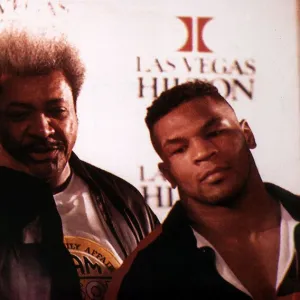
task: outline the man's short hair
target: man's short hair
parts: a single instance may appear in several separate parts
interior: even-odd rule
[[[8,76],[25,76],[46,75],[54,71],[62,71],[71,87],[75,105],[84,80],[85,72],[84,65],[80,58],[78,50],[68,42],[66,37],[62,34],[58,36],[47,36],[46,33],[42,34],[34,34],[25,29],[10,27],[0,32],[0,93],[1,91],[1,82]]]
[[[204,81],[198,80],[190,81],[174,87],[168,90],[161,93],[160,96],[153,101],[150,107],[147,108],[147,114],[145,120],[151,135],[153,127],[157,121],[182,104],[192,100],[195,98],[200,98],[209,96],[213,98],[222,100],[227,103],[227,101],[221,96],[216,87],[209,83]]]

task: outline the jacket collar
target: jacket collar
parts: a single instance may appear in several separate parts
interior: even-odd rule
[[[90,164],[79,159],[77,155],[73,152],[72,153],[69,162],[70,166],[76,175],[77,175],[82,179],[88,184],[90,189],[95,192],[95,194],[99,195],[103,195],[104,191],[109,194],[115,196],[111,198],[113,199],[117,198],[116,197],[115,193],[113,189],[112,190],[104,173],[101,169],[95,167]]]
[[[177,242],[178,246],[183,247],[183,245],[188,245],[193,246],[194,244],[196,250],[196,239],[194,235],[190,226],[190,221],[187,216],[184,208],[180,200],[175,203],[175,204],[169,213],[162,225],[162,229],[164,234],[171,237],[175,241]]]
[[[88,185],[90,189],[94,192],[95,198],[95,203],[99,213],[99,217],[103,218],[117,241],[125,257],[129,255],[130,251],[124,242],[121,241],[125,239],[120,235],[120,231],[118,221],[113,218],[112,219],[111,206],[115,207],[126,221],[129,227],[132,228],[133,226],[131,220],[127,220],[128,218],[125,212],[127,208],[122,197],[117,191],[118,184],[112,184],[112,179],[113,175],[105,171],[79,159],[76,154],[72,152],[69,162],[70,166],[73,170],[75,174],[82,178]]]
[[[196,240],[190,226],[190,221],[187,216],[184,208],[180,200],[175,203],[175,204],[165,220],[162,225],[163,227],[163,231],[168,235],[174,236],[176,240],[177,239],[189,241],[196,245]],[[265,187],[269,194],[274,198],[279,200],[288,212],[296,221],[300,221],[300,197],[274,184],[269,183],[265,183]]]
[[[300,221],[300,197],[276,185],[269,183],[265,183],[265,186],[269,194],[274,197],[274,198],[279,200],[284,207],[292,217],[294,219],[297,221]]]
[[[92,180],[90,175],[84,164],[73,151],[71,154],[71,156],[69,162],[70,166],[74,172],[76,174],[86,181],[88,181]]]

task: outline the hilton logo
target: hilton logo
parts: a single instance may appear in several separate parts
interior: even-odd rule
[[[163,176],[159,170],[155,173],[148,177],[146,174],[145,166],[140,166],[140,181],[141,183],[140,188],[142,193],[145,200],[151,207],[156,208],[164,208],[171,207],[178,196],[176,195],[176,191],[173,189],[171,187],[167,181]]]
[[[210,17],[200,17],[178,16],[176,17],[186,29],[185,35],[186,39],[184,43],[177,51],[176,55],[170,53],[169,57],[164,56],[146,57],[137,56],[136,62],[137,80],[138,98],[148,99],[150,101],[159,96],[160,93],[184,82],[198,79],[209,82],[217,87],[221,95],[230,101],[252,100],[254,97],[254,88],[256,69],[256,64],[254,58],[240,56],[236,58],[231,55],[227,57],[216,55],[216,51],[212,51],[204,41],[204,31],[207,24],[214,18]],[[231,40],[227,42],[234,45],[237,41]],[[217,36],[211,36],[212,39],[217,39]],[[174,49],[178,48],[175,45]]]
[[[210,53],[213,52],[207,46],[204,41],[203,36],[204,26],[213,18],[207,17],[198,17],[194,19],[191,17],[177,17],[178,19],[182,21],[185,26],[187,30],[187,38],[185,44],[177,51],[184,52],[190,52],[194,51]]]

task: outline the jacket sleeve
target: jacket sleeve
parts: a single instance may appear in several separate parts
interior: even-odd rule
[[[158,226],[155,230],[144,239],[138,246],[125,260],[120,268],[114,272],[112,280],[105,296],[105,300],[149,300],[158,299],[158,295],[153,288],[152,284],[156,268],[152,269],[153,265],[151,262],[152,259],[157,260],[151,255],[149,256],[144,250],[158,238],[162,231],[162,227]]]
[[[119,190],[120,195],[123,195],[123,198],[125,198],[125,204],[127,208],[126,213],[132,221],[134,226],[137,230],[140,237],[140,241],[149,235],[160,223],[157,217],[147,203],[139,191],[133,186],[127,182],[122,180],[119,184],[114,187]]]
[[[126,257],[135,249],[139,242],[145,238],[159,223],[158,219],[147,204],[139,191],[134,186],[123,179],[113,174],[78,159],[73,153],[70,160],[70,164],[75,173],[88,183],[91,189],[96,195],[100,195],[97,199],[97,203],[104,217],[120,241],[120,245],[123,249],[123,252]],[[115,215],[114,211],[118,211]]]

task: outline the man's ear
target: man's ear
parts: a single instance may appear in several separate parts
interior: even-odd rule
[[[158,164],[158,167],[160,171],[166,179],[171,185],[171,186],[173,189],[177,187],[177,185],[172,175],[169,170],[169,169],[165,163],[163,162],[162,162]]]
[[[248,123],[245,119],[244,119],[239,122],[239,123],[249,149],[253,149],[256,148],[256,143],[254,135]]]

